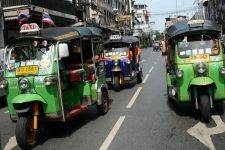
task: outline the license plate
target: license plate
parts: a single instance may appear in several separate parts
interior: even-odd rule
[[[20,66],[22,67],[18,67],[16,70],[16,74],[17,76],[22,75],[37,75],[38,73],[38,66]]]
[[[110,58],[114,59],[120,59],[122,57],[119,55],[115,55]]]
[[[210,59],[210,55],[208,54],[202,54],[198,55],[191,55],[190,58],[191,61],[208,61]]]

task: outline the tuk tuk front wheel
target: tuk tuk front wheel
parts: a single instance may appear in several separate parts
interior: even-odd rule
[[[216,104],[216,108],[219,114],[222,115],[224,114],[224,102],[223,101],[221,102],[217,102]]]
[[[201,121],[205,123],[208,123],[210,118],[210,106],[209,99],[208,95],[201,95],[199,101],[200,99],[200,107]]]
[[[104,115],[108,112],[109,108],[109,100],[108,93],[107,92],[103,90],[102,93],[102,104],[101,105],[97,105],[97,111],[99,115]]]
[[[115,75],[113,81],[114,79],[113,84],[114,90],[117,92],[121,91],[120,90],[119,76],[120,75]]]
[[[34,147],[37,143],[42,134],[43,134],[44,130],[44,123],[42,118],[40,114],[38,117],[38,130],[34,130],[33,127],[33,116],[31,115],[20,116],[16,124],[16,139],[19,146],[23,149],[30,149]]]

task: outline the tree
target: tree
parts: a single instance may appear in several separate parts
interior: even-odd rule
[[[161,40],[163,37],[163,33],[162,33],[158,30],[155,31],[156,39],[154,40]]]

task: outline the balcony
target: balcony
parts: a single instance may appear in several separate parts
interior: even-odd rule
[[[103,2],[101,3],[99,3],[97,4],[100,9],[106,10],[110,12],[112,12],[113,8],[107,3]]]
[[[2,0],[2,6],[5,7],[10,7],[24,5],[32,5],[41,7],[56,11],[72,15],[76,14],[75,13],[75,9],[74,5],[67,1],[57,0]]]
[[[29,3],[29,1],[27,0],[19,0],[21,1],[17,0],[2,0],[2,7],[9,7],[23,5],[28,5]]]

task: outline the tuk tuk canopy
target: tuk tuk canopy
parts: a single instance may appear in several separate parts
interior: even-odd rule
[[[174,24],[169,27],[165,30],[165,34],[168,39],[169,39],[184,35],[188,35],[196,33],[202,34],[200,33],[214,33],[219,34],[221,30],[219,26],[213,22],[208,20],[202,20],[202,22],[194,21],[196,20],[193,20],[189,21],[181,21]]]
[[[133,36],[123,36],[119,39],[109,39],[104,42],[104,46],[105,45],[112,43],[124,43],[129,44],[138,43],[139,42],[138,38],[137,38]]]
[[[35,36],[32,32],[32,34],[27,33],[29,34],[22,36],[21,37],[16,39],[15,41],[22,39],[37,38],[49,40],[56,41],[62,41],[69,40],[82,37],[102,37],[102,32],[99,28],[93,27],[55,27],[53,28],[46,28],[41,30],[39,34],[35,34]]]

